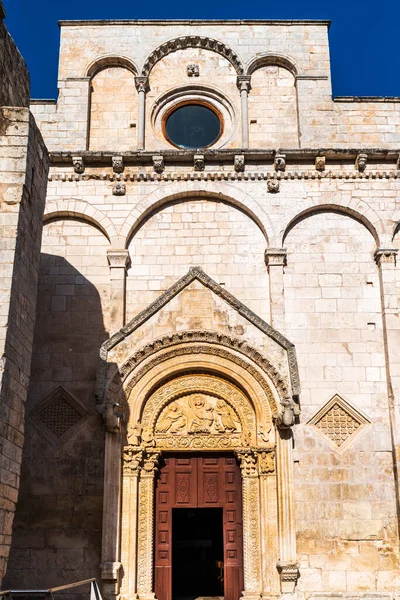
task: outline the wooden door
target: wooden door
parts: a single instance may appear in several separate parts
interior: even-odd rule
[[[212,455],[181,454],[183,455],[167,455],[163,457],[156,488],[155,543],[155,592],[157,600],[172,600],[172,508],[223,508],[224,579],[224,600],[238,600],[243,590],[243,548],[241,474],[236,459],[231,455],[220,454]]]

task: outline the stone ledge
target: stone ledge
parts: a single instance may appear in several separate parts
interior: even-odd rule
[[[153,172],[146,172],[132,173],[126,172],[122,175],[102,172],[78,174],[71,172],[50,174],[48,180],[53,181],[65,182],[97,180],[102,181],[148,182],[159,181],[169,182],[190,181],[227,181],[294,180],[330,180],[334,179],[343,180],[396,179],[400,178],[399,171],[372,171],[361,173],[356,171],[350,172],[330,172],[322,173],[315,171],[302,172],[296,171],[277,174],[273,172],[237,172],[233,171],[219,172],[205,171],[199,172],[191,171],[179,173],[175,172],[164,172],[160,174]]]
[[[173,25],[192,25],[209,27],[215,25],[221,26],[242,25],[263,25],[284,26],[291,25],[298,26],[309,25],[330,27],[331,20],[262,20],[264,19],[256,20],[247,19],[239,20],[235,19],[229,20],[207,20],[201,19],[183,20],[155,20],[110,19],[106,20],[58,20],[58,26],[99,26],[122,25],[155,26],[165,26],[169,27]]]
[[[318,148],[296,149],[291,148],[267,149],[205,149],[201,151],[206,162],[219,161],[234,162],[235,155],[241,154],[247,160],[272,162],[277,152],[286,154],[286,161],[310,161],[314,162],[317,157],[323,156],[328,160],[343,160],[354,161],[360,153],[365,153],[369,160],[388,160],[397,161],[400,154],[400,149],[376,148]],[[50,152],[51,164],[56,165],[67,164],[72,166],[72,156],[81,156],[86,166],[111,166],[112,157],[116,155],[122,156],[126,165],[151,166],[155,151],[95,151],[79,150],[71,152],[59,151]],[[157,149],[157,155],[176,163],[192,163],[197,151],[189,150]]]

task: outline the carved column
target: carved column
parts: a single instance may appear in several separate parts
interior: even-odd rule
[[[155,596],[153,589],[154,537],[154,492],[155,474],[157,470],[159,456],[159,452],[146,451],[143,461],[143,466],[140,473],[139,490],[138,531],[138,543],[137,590],[139,600],[152,600]]]
[[[296,550],[296,539],[294,505],[293,470],[293,450],[292,433],[291,429],[278,429],[277,442],[277,454],[276,459],[278,498],[278,518],[279,540],[279,561],[277,565],[281,579],[281,589],[282,593],[294,593],[299,573]]]
[[[265,250],[265,261],[268,269],[269,275],[270,301],[270,317],[272,326],[282,333],[285,333],[285,314],[284,291],[284,268],[287,263],[287,253],[286,249],[271,249],[273,248]]]
[[[121,491],[121,437],[120,433],[112,433],[106,432],[105,447],[105,466],[103,508],[102,549],[101,575],[103,582],[103,595],[107,600],[111,600],[117,596],[119,592],[119,586],[120,570],[121,564],[119,560],[120,505]]]
[[[259,480],[257,468],[257,456],[252,450],[240,451],[236,453],[239,459],[242,477],[243,503],[243,539],[244,561],[244,588],[243,596],[250,600],[259,600],[262,588],[261,571],[261,556],[260,499]]]
[[[391,249],[377,249],[375,253],[375,259],[379,269],[382,315],[386,373],[390,427],[391,433],[395,484],[398,506],[400,506],[400,485],[399,481],[400,459],[400,319],[396,283],[396,266],[398,250],[391,247]]]
[[[148,77],[146,76],[140,76],[135,78],[135,82],[136,88],[138,92],[138,118],[137,141],[137,150],[145,150],[145,130],[146,108],[146,94],[149,88]]]
[[[275,460],[275,451],[271,448],[258,450],[258,462],[260,481],[260,493],[261,535],[261,565],[262,587],[262,597],[270,599],[271,595],[278,595],[280,591],[279,578],[276,563],[276,559],[278,555],[278,527],[277,504],[277,494]]]
[[[241,116],[242,138],[242,148],[247,149],[249,146],[249,130],[248,107],[248,94],[251,88],[251,77],[242,75],[237,77],[237,85],[240,92],[241,100]]]
[[[110,268],[110,282],[111,286],[110,303],[110,324],[111,334],[121,328],[125,323],[126,289],[126,270],[129,265],[129,251],[125,249],[111,249],[107,251],[107,257]]]
[[[121,588],[121,595],[127,600],[132,600],[136,598],[137,578],[137,550],[138,506],[138,481],[140,468],[142,464],[143,452],[140,448],[131,446],[126,446],[123,452],[123,475],[122,498],[121,549],[121,559],[124,575]]]

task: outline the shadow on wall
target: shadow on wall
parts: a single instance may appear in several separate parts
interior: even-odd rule
[[[97,288],[63,257],[42,253],[41,261],[31,380],[27,404],[26,429],[20,492],[14,524],[12,544],[7,574],[3,583],[3,589],[43,589],[93,577],[100,579],[104,452],[104,426],[95,404],[95,380],[100,346],[109,335],[104,327],[101,299]],[[79,592],[68,596],[83,597]]]

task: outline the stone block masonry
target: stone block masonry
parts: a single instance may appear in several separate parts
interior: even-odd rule
[[[24,436],[24,409],[30,375],[33,334],[35,318],[38,272],[42,231],[42,218],[47,184],[48,154],[34,119],[27,107],[29,99],[29,77],[23,60],[6,30],[4,24],[0,21],[0,78],[1,82],[0,99],[0,580],[4,575],[11,542],[12,527],[18,493]],[[0,13],[5,14],[0,5]]]

